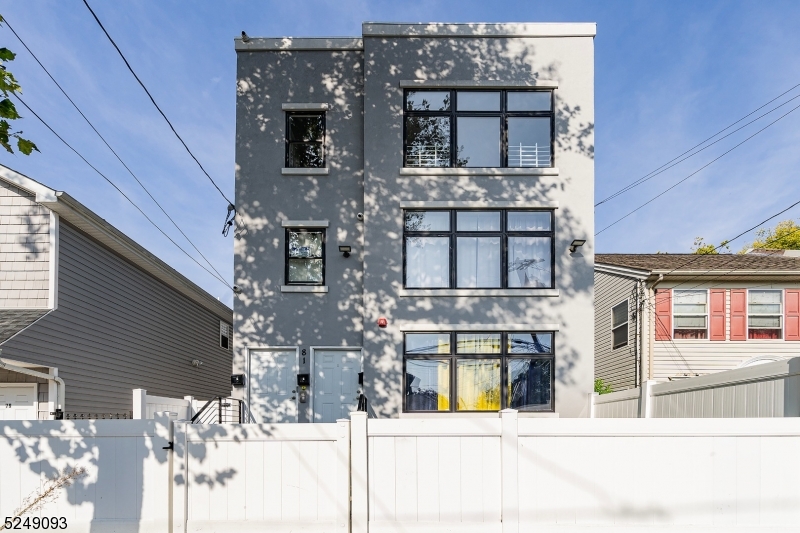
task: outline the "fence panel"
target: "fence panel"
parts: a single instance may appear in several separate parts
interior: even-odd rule
[[[594,396],[594,418],[638,418],[640,411],[640,389],[636,388],[629,390]]]

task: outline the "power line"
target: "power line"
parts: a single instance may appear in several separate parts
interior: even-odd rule
[[[654,170],[595,204],[596,207],[607,202],[644,183],[705,150],[713,146],[719,142],[750,125],[794,100],[800,98],[800,94],[795,96],[768,111],[743,125],[724,136],[705,146],[699,150],[694,150],[707,142],[768,105],[798,87],[800,87],[800,84],[798,84],[733,123],[711,136]]]
[[[95,13],[89,5],[87,0],[82,0],[103,32],[116,50],[131,73],[142,88],[158,111],[167,123],[172,131],[186,150],[202,171],[224,199],[228,202],[229,206],[236,206],[226,196],[189,148],[165,114],[158,105],[149,91],[132,68],[130,64],[113,39],[107,31]]]
[[[173,219],[139,179],[100,133],[77,105],[36,56],[8,22],[7,18],[4,17],[4,21],[15,36],[72,105],[117,159],[163,213],[181,234],[214,271],[221,278],[225,278],[213,265],[209,260],[197,247],[192,241]]]
[[[62,137],[43,119],[17,95],[13,94],[23,105],[29,111],[49,130],[64,144],[113,187],[151,223],[155,228],[188,257],[204,270],[232,290],[234,289],[221,277],[219,277],[204,266],[179,245],[166,233],[128,196],[112,181],[104,174],[93,165],[81,154],[74,148]]]
[[[798,109],[800,105],[798,105],[753,134],[712,160],[652,198],[613,222],[596,233],[595,236],[599,235],[636,212],[654,201],[709,166],[767,129],[793,112]]]

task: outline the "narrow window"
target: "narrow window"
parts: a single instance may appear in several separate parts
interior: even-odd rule
[[[325,134],[325,113],[287,113],[286,164],[287,168],[320,168],[325,166],[324,148]]]
[[[673,298],[674,333],[674,339],[708,339],[708,326],[707,304],[708,294],[707,290],[675,290]]]
[[[226,349],[231,349],[231,344],[230,339],[231,327],[227,324],[221,321],[220,324],[220,347]]]
[[[748,290],[748,339],[782,339],[782,290]]]
[[[617,305],[612,308],[612,349],[619,348],[628,345],[628,300],[625,301]]]
[[[286,229],[286,285],[324,285],[325,229]]]

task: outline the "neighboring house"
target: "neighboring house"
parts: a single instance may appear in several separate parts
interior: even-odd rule
[[[596,254],[595,259],[595,377],[602,379],[616,391],[639,386],[645,379],[670,380],[713,373],[763,361],[800,356],[800,258],[793,253],[746,254],[730,255],[660,254]]]
[[[593,24],[364,24],[361,38],[248,38],[235,40],[238,62],[235,277],[241,293],[235,303],[234,372],[243,379],[234,394],[248,402],[253,419],[260,422],[328,422],[348,415],[364,393],[371,415],[385,417],[485,416],[511,406],[529,416],[582,416],[593,380],[593,245],[580,246],[594,234],[594,119]]]
[[[143,388],[156,395],[175,396],[193,395],[203,398],[227,394],[230,386],[231,342],[231,310],[65,193],[53,190],[0,164],[0,358],[0,419],[53,419],[59,406],[69,418],[100,414],[130,417],[132,389]],[[192,360],[203,361],[199,367],[192,366]]]

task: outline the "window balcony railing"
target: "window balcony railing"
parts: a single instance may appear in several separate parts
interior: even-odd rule
[[[445,146],[429,145],[417,145],[410,149],[406,157],[406,167],[446,167],[450,166],[450,156],[449,147]]]
[[[508,167],[521,167],[530,168],[551,167],[551,151],[549,145],[542,145],[536,144],[529,146],[520,144],[518,145],[510,145],[508,148]]]

